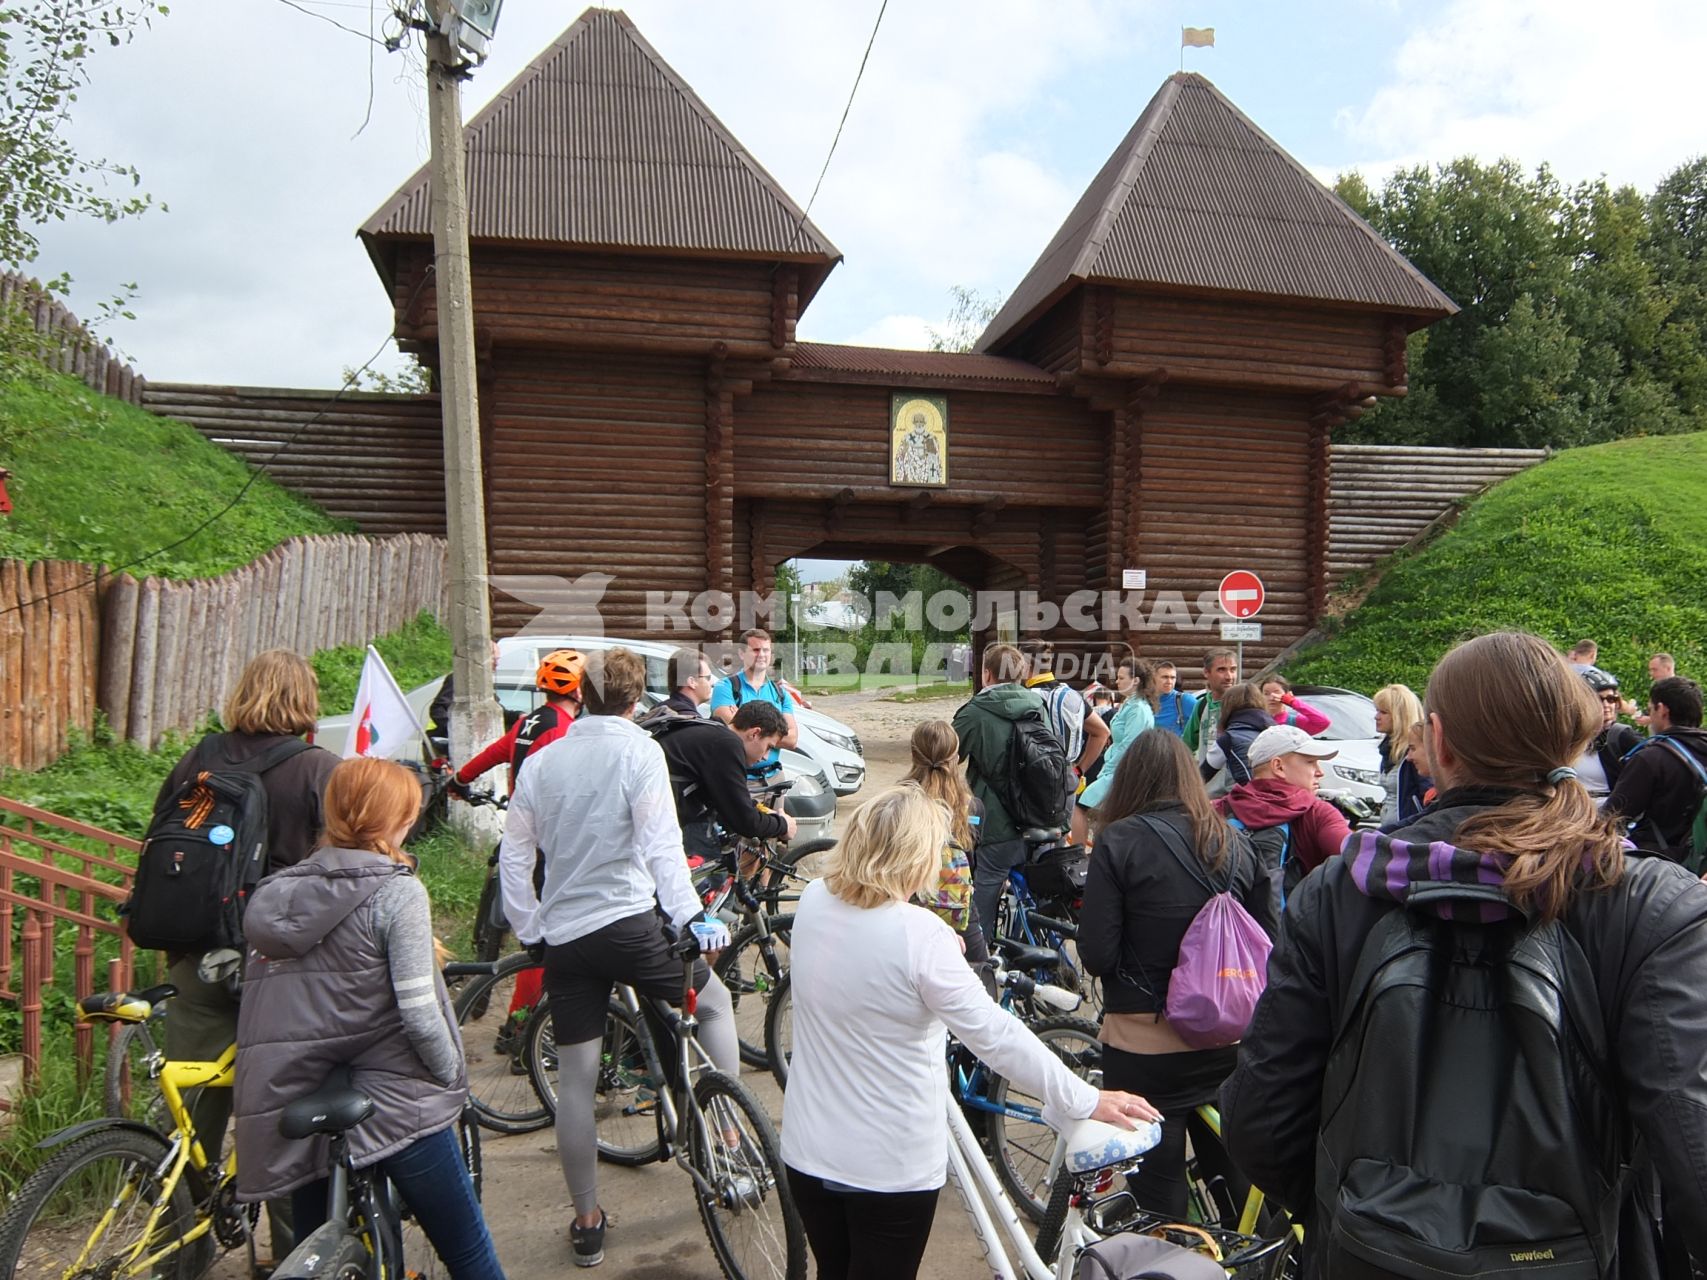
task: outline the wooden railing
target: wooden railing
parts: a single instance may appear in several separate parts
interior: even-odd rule
[[[64,930],[73,930],[72,996],[79,1000],[95,992],[96,938],[98,934],[117,939],[117,955],[108,961],[108,990],[124,990],[133,980],[133,947],[115,910],[129,895],[140,842],[0,796],[0,998],[19,1004],[22,1017],[22,1052],[26,1084],[39,1075],[42,1052],[43,991],[56,983],[56,946]],[[81,1022],[75,1027],[74,1042],[79,1078],[85,1080],[93,1065],[94,1027]]]

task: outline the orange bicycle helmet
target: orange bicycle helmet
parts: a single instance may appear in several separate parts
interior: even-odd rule
[[[540,691],[557,696],[569,696],[577,693],[585,668],[585,659],[581,653],[572,649],[563,649],[549,652],[541,661],[536,673],[536,686]]]

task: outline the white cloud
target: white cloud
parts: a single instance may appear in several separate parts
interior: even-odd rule
[[[1707,61],[1707,6],[1670,0],[1628,0],[1611,9],[1599,0],[1452,0],[1408,9],[1414,27],[1392,58],[1393,79],[1359,109],[1343,111],[1335,124],[1354,151],[1365,157],[1358,167],[1376,181],[1400,165],[1443,162],[1467,153],[1488,160],[1510,155],[1528,168],[1547,161],[1563,179],[1574,181],[1605,174],[1614,185],[1632,183],[1645,190],[1704,146],[1701,68]]]
[[[921,350],[930,350],[932,329],[943,330],[945,321],[929,321],[917,315],[890,315],[857,332],[838,339],[850,345]],[[802,328],[811,324],[809,312]],[[815,335],[809,340],[818,340]]]

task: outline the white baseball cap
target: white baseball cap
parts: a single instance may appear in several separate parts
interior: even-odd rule
[[[1337,755],[1337,748],[1312,737],[1294,725],[1276,725],[1263,730],[1256,738],[1247,752],[1247,759],[1252,768],[1287,754],[1300,754],[1319,759],[1331,759]]]

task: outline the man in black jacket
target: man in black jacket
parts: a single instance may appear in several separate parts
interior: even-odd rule
[[[1649,694],[1650,740],[1626,760],[1605,805],[1608,811],[1621,814],[1635,825],[1631,836],[1639,846],[1681,860],[1689,851],[1690,829],[1703,795],[1702,773],[1707,772],[1707,732],[1702,731],[1703,699],[1699,684],[1680,676],[1656,682]]]
[[[795,819],[785,813],[760,812],[747,785],[748,767],[765,759],[788,730],[782,713],[770,703],[751,699],[738,708],[728,728],[699,714],[699,707],[710,699],[714,681],[708,660],[698,651],[682,648],[670,659],[672,694],[641,722],[658,740],[666,758],[687,854],[714,858],[719,851],[714,826],[718,824],[731,833],[752,838],[792,838],[798,828]]]

